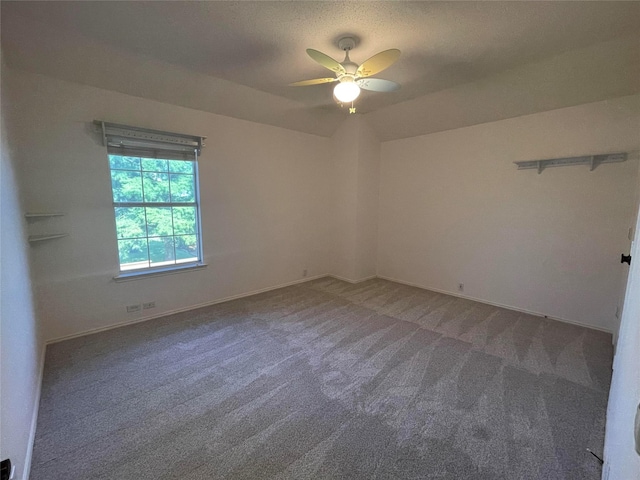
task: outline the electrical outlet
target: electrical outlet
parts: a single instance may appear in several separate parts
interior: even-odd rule
[[[130,305],[126,306],[126,309],[127,313],[131,313],[138,312],[141,310],[141,306],[138,304],[136,305]]]
[[[459,283],[458,286],[458,291],[462,291],[460,292],[464,291],[464,285],[463,283]]]
[[[155,308],[155,301],[153,301],[151,302],[143,303],[142,306],[143,309],[148,309]]]
[[[307,268],[304,268],[303,271],[302,276],[305,277],[307,276],[308,272]]]

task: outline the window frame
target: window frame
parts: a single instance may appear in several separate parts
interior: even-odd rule
[[[164,132],[96,121],[102,127],[103,141],[107,149],[107,156],[113,217],[113,229],[115,236],[118,274],[113,277],[116,282],[133,280],[146,277],[172,274],[204,268],[203,238],[201,215],[199,168],[198,160],[204,137]],[[162,235],[157,238],[168,237],[173,238],[174,248],[173,263],[155,266],[151,265],[151,259],[148,242],[154,236],[149,236],[146,209],[144,220],[144,236],[139,237],[147,242],[147,266],[123,270],[120,255],[118,228],[116,208],[137,208],[156,207],[164,208],[183,207],[195,207],[195,231],[197,260],[179,262],[175,248],[176,237],[181,235],[175,233],[172,216],[171,235]],[[193,201],[186,202],[178,201],[158,202],[144,202],[144,165],[141,159],[151,159],[181,161],[189,161],[192,165],[193,186]],[[140,201],[116,201],[114,195],[112,171],[124,171],[139,172],[141,179],[141,189],[142,197]],[[140,158],[140,166],[138,170],[112,168],[111,156]],[[181,172],[172,172],[168,163],[166,175],[179,174]]]

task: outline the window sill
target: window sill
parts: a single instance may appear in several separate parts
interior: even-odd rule
[[[167,267],[141,271],[123,272],[113,278],[116,283],[124,282],[143,279],[145,278],[169,275],[183,273],[189,271],[202,269],[207,267],[207,264],[201,263],[197,264],[191,264]]]

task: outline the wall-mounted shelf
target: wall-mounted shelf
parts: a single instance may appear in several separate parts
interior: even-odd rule
[[[56,217],[64,217],[66,213],[58,212],[26,212],[25,216],[27,220],[29,232],[28,241],[32,243],[44,241],[61,238],[68,236],[68,233],[52,233],[52,230],[60,232],[60,230],[64,230]],[[57,225],[52,225],[53,222]]]
[[[613,154],[606,154],[585,156],[538,160],[513,162],[517,165],[518,170],[527,169],[537,169],[539,174],[547,167],[578,165],[589,165],[592,172],[599,164],[605,163],[624,162],[627,158],[627,153],[615,153]]]
[[[63,213],[55,212],[53,213],[25,213],[25,217],[28,218],[40,218],[57,217],[66,215]]]
[[[68,234],[51,234],[49,235],[31,235],[28,237],[28,241],[32,243],[42,241],[60,238],[68,236]]]

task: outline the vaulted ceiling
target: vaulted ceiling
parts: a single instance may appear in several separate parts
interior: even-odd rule
[[[359,39],[350,57],[358,64],[383,49],[398,48],[403,52],[398,62],[377,76],[402,84],[400,91],[389,93],[364,92],[356,104],[359,114],[366,114],[381,139],[387,140],[422,134],[640,92],[640,2],[368,2],[247,1],[207,2],[62,2],[2,1],[1,23],[3,57],[9,66],[202,110],[326,136],[333,133],[347,112],[332,101],[331,84],[304,87],[287,87],[293,81],[332,75],[305,55],[305,48],[315,48],[342,62],[337,40],[347,33]]]

